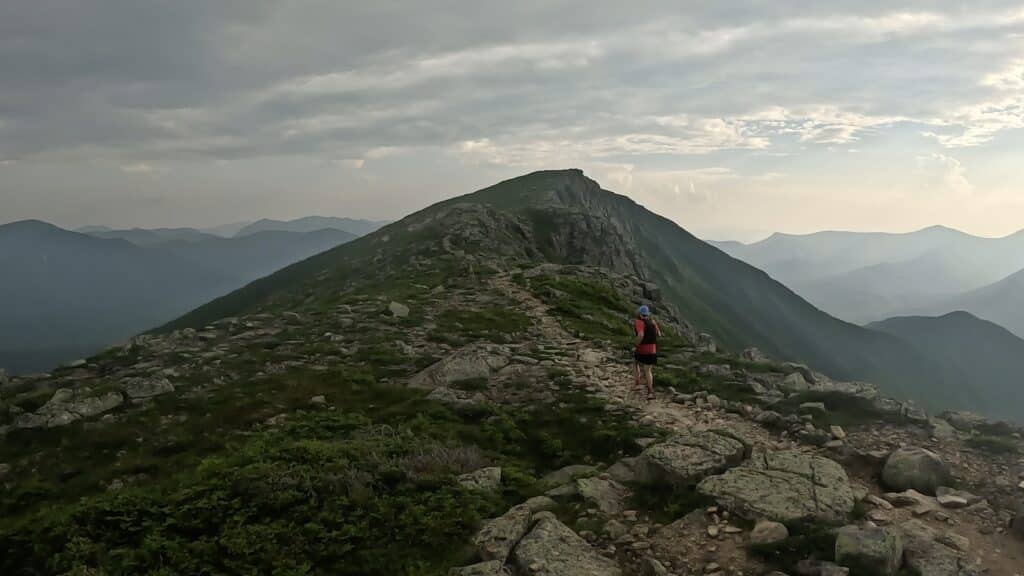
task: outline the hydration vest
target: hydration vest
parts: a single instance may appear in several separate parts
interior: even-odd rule
[[[658,339],[658,331],[653,321],[649,318],[641,318],[644,324],[644,336],[641,345],[656,344]]]

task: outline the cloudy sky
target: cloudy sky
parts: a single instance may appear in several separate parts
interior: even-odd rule
[[[1011,2],[800,2],[490,1],[214,0],[0,0],[0,222],[38,217],[65,226],[205,226],[247,219],[315,214],[394,219],[433,202],[535,169],[580,167],[609,189],[626,194],[704,237],[750,239],[775,231],[804,232],[826,229],[905,231],[939,223],[990,237],[1024,229],[1024,7]]]

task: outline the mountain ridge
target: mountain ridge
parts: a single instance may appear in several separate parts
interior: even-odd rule
[[[338,277],[358,266],[354,263],[392,248],[421,242],[424,253],[461,243],[475,252],[528,260],[540,258],[554,263],[600,266],[616,272],[632,273],[658,286],[675,313],[714,335],[724,346],[735,350],[754,345],[777,358],[804,361],[833,377],[877,381],[898,397],[916,397],[929,406],[937,400],[926,394],[915,394],[924,386],[937,386],[948,393],[938,402],[969,402],[971,382],[944,364],[941,358],[928,358],[891,334],[873,331],[828,316],[764,273],[701,241],[666,218],[653,214],[628,198],[605,190],[578,170],[541,171],[501,182],[476,192],[442,201],[351,243],[296,264],[196,310],[160,329],[198,328],[222,318],[241,314],[301,285],[311,277]]]

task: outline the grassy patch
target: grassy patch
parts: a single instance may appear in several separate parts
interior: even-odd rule
[[[498,343],[507,343],[512,335],[527,330],[531,324],[529,317],[519,311],[498,307],[491,307],[479,309],[447,309],[437,317],[436,339],[447,337],[462,341],[485,340]]]
[[[986,435],[982,434],[972,436],[965,441],[966,445],[979,450],[993,454],[1016,454],[1020,452],[1020,441],[1010,437]]]
[[[632,485],[633,493],[631,500],[631,508],[650,511],[652,521],[657,523],[668,524],[695,510],[705,508],[714,504],[714,500],[699,494],[694,487],[680,487],[667,484],[656,484],[652,485]]]
[[[540,276],[530,280],[530,287],[534,294],[550,306],[552,312],[560,317],[570,329],[580,335],[594,339],[607,340],[626,346],[631,346],[632,338],[632,330],[628,322],[632,311],[632,306],[614,287],[587,279],[549,276]]]
[[[778,403],[773,405],[773,409],[782,413],[797,413],[801,404],[809,402],[823,402],[828,410],[825,414],[814,412],[814,422],[816,426],[827,429],[830,425],[837,425],[843,427],[854,427],[880,421],[899,421],[899,417],[882,411],[875,407],[871,400],[832,392],[803,392],[790,397]]]

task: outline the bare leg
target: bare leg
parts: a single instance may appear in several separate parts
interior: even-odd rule
[[[646,379],[646,383],[647,391],[649,396],[653,397],[654,393],[653,382],[653,373],[651,365],[645,365],[644,370]]]
[[[635,387],[639,388],[641,384],[641,368],[639,362],[634,362],[635,382]]]

